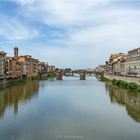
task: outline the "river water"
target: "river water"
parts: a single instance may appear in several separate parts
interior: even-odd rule
[[[79,78],[72,78],[68,77],[61,81],[32,81],[16,85],[9,86],[6,88],[0,90],[0,140],[140,140],[140,94],[132,93],[128,93],[127,91],[99,81],[93,77],[89,77],[84,81],[80,81]]]

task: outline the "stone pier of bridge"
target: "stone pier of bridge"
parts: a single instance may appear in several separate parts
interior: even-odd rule
[[[64,73],[60,72],[59,71],[56,75],[56,79],[59,80],[63,80],[63,77]],[[81,72],[79,73],[80,79],[81,80],[86,80],[86,73],[85,72]],[[74,74],[73,72],[72,75]]]
[[[81,72],[80,75],[80,80],[86,80],[86,74],[83,72]]]
[[[63,74],[60,72],[56,74],[56,79],[59,80],[63,80]]]

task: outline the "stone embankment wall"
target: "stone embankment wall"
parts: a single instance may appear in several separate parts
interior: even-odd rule
[[[131,83],[129,82],[134,82],[140,85],[140,78],[136,78],[128,77],[120,76],[108,75],[104,75],[104,77],[105,77],[112,80],[112,79],[121,80],[125,81]]]
[[[6,80],[4,79],[2,80],[0,80],[0,86],[4,85],[6,82]]]

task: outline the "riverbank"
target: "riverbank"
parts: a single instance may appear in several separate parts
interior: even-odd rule
[[[140,78],[135,78],[129,77],[119,76],[109,75],[105,75],[103,76],[111,80],[116,79],[117,80],[121,80],[125,81],[129,83],[133,82],[139,85],[140,85]]]
[[[51,80],[56,78],[56,74],[54,73],[50,73],[43,75],[39,77],[39,80]]]
[[[5,82],[0,84],[0,90],[9,86],[14,85],[20,84],[24,83],[28,81],[27,79],[20,79],[16,80],[11,80],[5,81]]]
[[[8,80],[4,79],[4,80],[0,82],[0,89],[3,88],[4,88],[8,86],[19,84],[20,84],[24,83],[28,81],[41,80],[51,80],[56,78],[56,75],[52,73],[50,73],[41,77],[39,76],[32,76],[31,78],[27,77],[25,77],[21,79],[13,79],[9,80],[11,79]]]
[[[140,94],[140,84],[139,79],[138,79],[127,77],[116,76],[104,75],[104,77],[101,77],[101,81],[105,81],[110,82],[114,85],[118,86],[118,87],[126,89],[130,91],[137,92],[139,92]]]

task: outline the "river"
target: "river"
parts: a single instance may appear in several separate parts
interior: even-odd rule
[[[140,94],[132,93],[128,93],[126,90],[117,88],[110,84],[104,83],[99,81],[93,77],[89,77],[84,81],[80,81],[78,77],[72,78],[68,77],[61,81],[54,80],[50,81],[43,80],[41,81],[31,81],[24,83],[16,85],[9,86],[6,88],[0,90],[0,140],[140,140]]]

